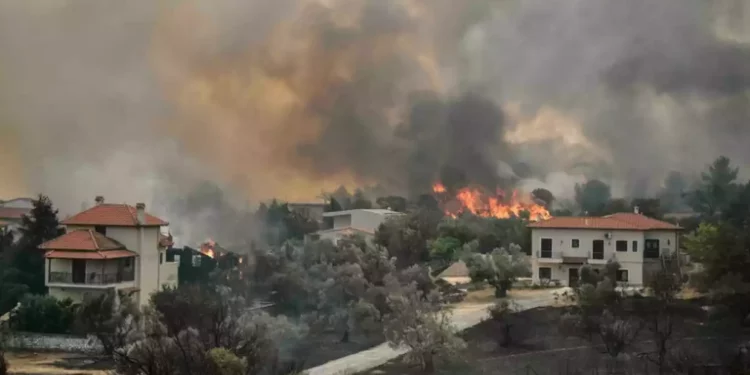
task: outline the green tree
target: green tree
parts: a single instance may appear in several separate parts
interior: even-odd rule
[[[462,242],[456,238],[452,237],[439,237],[431,243],[430,255],[432,259],[441,261],[448,263],[455,260],[455,256],[462,246]]]
[[[435,373],[437,365],[459,358],[461,350],[465,348],[466,344],[458,335],[450,320],[450,313],[441,307],[437,293],[425,295],[413,284],[401,289],[396,281],[389,281],[391,291],[388,295],[388,303],[391,312],[386,318],[385,335],[389,343],[393,348],[408,347],[409,351],[405,356],[406,361],[418,364],[425,375]]]
[[[575,199],[584,215],[598,216],[605,210],[607,203],[611,198],[611,191],[610,186],[601,181],[594,179],[595,180],[590,180],[583,184],[576,184],[575,191]]]
[[[708,166],[706,171],[701,174],[701,179],[695,190],[688,194],[688,203],[695,211],[709,217],[711,217],[725,210],[737,191],[737,184],[735,183],[739,169],[732,166],[729,157],[721,156]]]
[[[637,198],[632,200],[630,206],[632,207],[631,211],[635,211],[636,206],[641,214],[649,217],[659,219],[662,217],[663,213],[661,205],[661,201],[657,198]]]
[[[443,215],[435,215],[435,210],[423,209],[390,218],[380,225],[375,234],[375,243],[387,249],[390,257],[396,257],[397,267],[402,269],[429,260],[429,253],[428,240],[432,239],[437,237],[437,227]]]
[[[14,256],[13,267],[20,270],[19,281],[29,287],[29,292],[35,294],[46,294],[46,289],[44,278],[44,251],[38,248],[41,244],[57,237],[60,233],[59,227],[58,212],[48,197],[40,194],[33,204],[33,208],[29,214],[22,217],[22,224],[20,229],[21,237],[18,244],[18,250]]]
[[[627,212],[631,212],[632,210],[629,203],[626,199],[619,198],[615,198],[608,201],[603,209],[594,215],[607,215],[617,213]]]
[[[69,333],[73,327],[76,311],[72,301],[68,299],[60,301],[51,296],[27,295],[22,298],[20,308],[11,313],[10,324],[16,330],[43,333],[54,333],[56,334]]]
[[[686,253],[690,256],[692,260],[699,263],[703,263],[709,260],[714,254],[711,254],[715,251],[714,247],[719,239],[721,234],[717,225],[708,223],[701,223],[695,231],[684,237],[683,243]]]
[[[78,309],[76,326],[77,330],[84,334],[95,334],[100,341],[106,355],[114,355],[115,349],[126,345],[128,341],[137,332],[141,317],[138,307],[130,297],[109,288],[105,293],[85,299]]]
[[[521,252],[520,246],[516,245],[512,245],[507,249],[503,248],[495,250],[490,254],[471,254],[466,257],[465,261],[469,269],[472,280],[476,282],[480,282],[485,281],[495,288],[497,297],[505,297],[516,278],[528,275],[530,272],[530,265],[528,257]]]
[[[351,200],[351,204],[349,209],[369,209],[373,208],[373,204],[370,200],[366,198],[363,191],[358,188],[353,195]]]
[[[406,198],[398,196],[388,196],[384,197],[377,198],[376,202],[379,207],[383,209],[388,209],[399,212],[405,212],[407,208],[407,202]]]
[[[555,200],[554,196],[549,190],[542,188],[537,188],[532,191],[532,196],[537,199],[543,202],[545,207],[549,208]]]

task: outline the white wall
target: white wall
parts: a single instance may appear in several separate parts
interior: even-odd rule
[[[644,239],[659,239],[662,254],[667,250],[671,252],[676,250],[679,246],[677,232],[673,231],[619,231],[572,229],[563,229],[533,228],[532,233],[532,277],[535,282],[539,281],[538,267],[551,267],[552,279],[557,279],[566,286],[569,279],[569,269],[581,267],[561,264],[559,260],[563,255],[567,257],[584,257],[590,259],[593,255],[593,240],[604,240],[604,260],[601,265],[612,258],[619,263],[622,269],[628,270],[628,284],[637,285],[642,285],[644,280],[644,261],[643,254],[645,247]],[[543,238],[552,238],[552,258],[555,263],[542,259],[537,259],[537,255],[541,250],[541,242]],[[627,241],[627,251],[623,252],[616,251],[616,242],[619,240]],[[572,248],[572,239],[579,239],[579,248]],[[633,241],[638,243],[637,250],[633,251]],[[605,233],[612,233],[611,239],[605,238]]]
[[[333,219],[333,229],[343,228],[352,226],[352,215],[342,215],[340,216],[334,216]]]
[[[363,210],[361,211],[354,211],[352,215],[352,227],[363,230],[371,232],[375,232],[380,225],[382,223],[388,218],[395,215],[400,215],[398,214],[387,214],[377,213]]]
[[[637,231],[616,231],[594,230],[572,229],[550,229],[544,228],[538,229],[534,228],[532,231],[532,251],[531,256],[536,257],[541,248],[541,242],[542,238],[551,238],[553,258],[560,254],[572,257],[590,257],[593,252],[593,240],[604,240],[604,259],[607,260],[614,258],[621,262],[641,262],[643,258],[644,238],[643,232]],[[622,240],[627,241],[627,252],[617,252],[615,248],[617,240]],[[579,239],[579,248],[572,248],[572,239]],[[633,251],[633,241],[638,241],[638,248],[636,252]],[[611,239],[605,238],[605,233],[612,233]]]

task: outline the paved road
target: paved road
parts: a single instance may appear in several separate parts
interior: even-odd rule
[[[406,348],[393,349],[386,342],[373,348],[331,361],[324,364],[307,370],[307,375],[346,375],[353,374],[368,370],[381,365],[407,352]],[[463,330],[479,323],[487,316],[487,309],[490,303],[481,304],[463,305],[454,309],[452,319],[453,323],[458,329]],[[551,304],[554,300],[553,291],[543,291],[530,296],[515,298],[515,302],[524,310]]]

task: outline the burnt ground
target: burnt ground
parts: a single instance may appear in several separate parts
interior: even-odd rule
[[[94,375],[107,374],[115,367],[111,358],[56,352],[6,351],[6,356],[11,366],[10,373],[27,375],[38,374],[57,374]],[[355,336],[348,342],[341,342],[341,336],[337,334],[331,334],[308,338],[303,344],[305,354],[295,358],[303,363],[305,368],[314,367],[333,360],[368,349],[383,342],[382,338],[374,338],[368,339]]]
[[[583,339],[563,336],[558,329],[561,317],[571,307],[541,307],[517,313],[513,319],[512,336],[516,342],[507,347],[502,347],[499,342],[502,335],[502,327],[496,322],[488,320],[464,331],[461,335],[468,345],[466,350],[462,351],[459,363],[443,366],[439,372],[443,374],[496,374],[511,375],[582,374],[603,374],[607,373],[634,374],[656,373],[656,368],[643,355],[654,350],[651,332],[642,330],[626,351],[615,360],[605,354],[602,347],[595,347]],[[692,363],[718,363],[724,361],[727,353],[735,353],[738,344],[750,338],[750,332],[739,329],[739,323],[731,319],[711,319],[701,307],[704,303],[697,301],[683,301],[673,337],[673,348]],[[404,358],[400,358],[362,374],[371,375],[421,374],[418,368],[402,363]]]

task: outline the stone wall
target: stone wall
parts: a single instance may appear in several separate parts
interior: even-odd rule
[[[84,336],[53,334],[45,334],[26,332],[11,332],[4,336],[6,348],[14,350],[56,351],[82,353],[99,353],[103,350],[100,342],[94,335]]]

